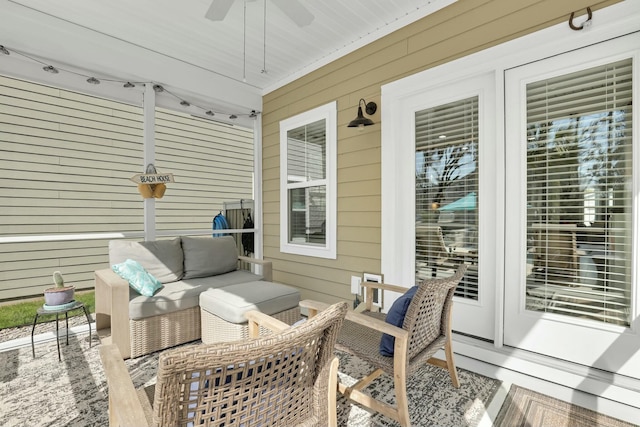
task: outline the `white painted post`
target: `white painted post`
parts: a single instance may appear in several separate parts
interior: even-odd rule
[[[254,211],[254,228],[257,230],[254,234],[254,258],[263,259],[263,223],[262,200],[262,115],[258,114],[254,122],[254,178],[253,189]]]
[[[155,163],[155,94],[152,83],[146,83],[143,101],[143,146],[144,154],[143,158],[144,162],[142,172],[145,173],[147,165]],[[155,206],[155,198],[145,198],[144,201],[144,239],[150,241],[156,239]]]

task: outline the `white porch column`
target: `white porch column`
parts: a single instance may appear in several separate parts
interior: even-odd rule
[[[146,83],[143,99],[143,164],[142,173],[145,173],[147,165],[155,163],[155,92],[151,83]],[[146,198],[144,201],[144,240],[155,240],[156,236],[155,209],[155,198]]]
[[[262,115],[258,114],[254,122],[254,178],[253,187],[254,209],[254,226],[257,230],[254,234],[254,256],[259,259],[263,259],[263,220],[262,197]]]

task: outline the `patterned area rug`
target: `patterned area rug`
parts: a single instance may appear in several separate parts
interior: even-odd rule
[[[616,427],[638,427],[638,426],[600,414],[595,412],[518,386],[512,385],[506,398],[496,418],[495,427]]]
[[[99,342],[95,335],[90,349],[88,335],[69,336],[69,347],[61,340],[62,362],[58,361],[55,341],[36,345],[36,359],[32,357],[30,346],[0,353],[0,426],[108,426],[108,409],[107,386],[98,351]],[[413,424],[423,426],[476,426],[499,387],[501,382],[459,368],[461,389],[452,388],[447,370],[426,365],[409,380],[409,408]],[[354,426],[397,426],[395,422],[378,414],[372,414],[342,398],[338,403],[340,425]],[[135,387],[155,383],[158,352],[127,362]],[[341,379],[348,383],[369,370],[362,360],[341,353]],[[388,402],[394,403],[391,378],[383,374],[370,388],[371,394]]]
[[[426,364],[413,374],[407,381],[409,410],[412,426],[454,426],[458,427],[477,426],[495,394],[500,386],[501,382],[463,369],[457,368],[461,387],[457,389],[453,387],[447,370]],[[397,422],[377,413],[371,413],[357,404],[348,402],[344,397],[339,397],[338,414],[339,425],[343,425],[354,426],[400,426]],[[346,353],[338,352],[340,363],[339,372],[340,381],[347,385],[352,385],[358,380],[373,370],[367,363]],[[392,378],[385,373],[363,390],[379,400],[395,405],[395,397]]]
[[[89,337],[87,333],[79,336],[69,335],[69,346],[65,345],[64,337],[60,339],[62,361],[58,361],[57,349],[55,341],[35,345],[35,359],[33,358],[30,346],[0,353],[0,426],[108,426],[107,401],[107,386],[98,351],[99,340],[93,335],[92,348],[89,348]]]

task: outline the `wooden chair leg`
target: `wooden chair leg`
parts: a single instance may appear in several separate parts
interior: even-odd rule
[[[459,388],[460,386],[459,380],[455,364],[453,351],[452,348],[450,335],[445,344],[445,352],[447,364],[447,368],[451,377],[452,383],[455,388]]]
[[[394,412],[397,417],[397,421],[404,427],[410,427],[411,424],[409,414],[408,406],[407,389],[408,345],[408,335],[404,335],[395,337],[394,347],[393,368],[393,375],[394,389],[396,397],[396,407]]]
[[[406,427],[410,427],[411,423],[410,422],[408,406],[408,398],[406,390],[406,376],[400,376],[396,375],[394,379],[394,389],[396,397],[397,410],[398,416],[398,420],[401,426]]]
[[[337,357],[334,357],[331,362],[330,366],[329,375],[328,397],[327,401],[329,406],[328,411],[328,423],[329,427],[337,427],[337,412],[336,403],[337,399],[338,379],[338,371],[339,361]]]

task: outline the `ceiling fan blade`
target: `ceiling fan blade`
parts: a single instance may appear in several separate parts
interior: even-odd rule
[[[205,15],[206,18],[215,21],[222,21],[226,16],[234,0],[213,0],[208,10]]]
[[[275,5],[286,15],[295,23],[300,27],[303,27],[310,24],[314,19],[314,15],[303,5],[297,0],[272,0]]]

